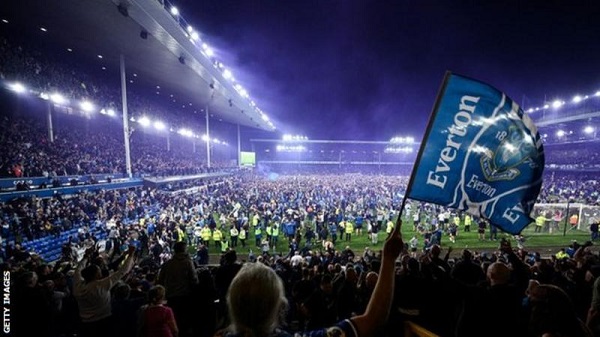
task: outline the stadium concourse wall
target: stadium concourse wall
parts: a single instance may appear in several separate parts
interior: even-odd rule
[[[51,185],[53,180],[56,179],[60,181],[61,185],[70,183],[74,178],[78,183],[82,183],[86,184],[89,183],[94,179],[100,182],[105,181],[124,178],[124,174],[92,174],[90,175],[73,175],[50,177],[30,177],[8,178],[0,179],[0,190],[8,190],[16,188],[17,184],[21,183],[25,183],[30,186],[38,186],[44,184]]]
[[[88,185],[80,185],[74,186],[53,188],[29,190],[27,191],[13,191],[0,193],[0,201],[5,202],[20,198],[29,198],[33,196],[41,198],[48,198],[57,195],[69,195],[84,192],[111,189],[122,189],[141,186],[143,185],[143,179],[134,178],[132,179],[125,179],[122,181],[107,183]]]
[[[53,178],[41,177],[12,178],[0,179],[0,189],[10,189],[5,192],[0,192],[0,201],[4,202],[20,198],[28,198],[34,196],[42,198],[48,198],[58,194],[63,195],[67,195],[105,189],[122,189],[141,186],[152,187],[157,187],[165,184],[189,181],[200,179],[208,179],[225,177],[233,174],[225,171],[220,173],[209,173],[193,175],[165,177],[125,178],[120,174],[102,175],[70,176],[55,177],[67,186],[54,188],[50,187],[44,189],[14,190],[16,185],[24,182],[31,186],[38,186],[44,183],[50,184]],[[74,179],[78,182],[74,187],[68,185]],[[98,183],[91,184],[91,177],[98,179]],[[197,192],[192,188],[184,192],[191,193]]]

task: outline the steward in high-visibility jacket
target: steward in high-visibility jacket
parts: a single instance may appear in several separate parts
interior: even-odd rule
[[[225,240],[221,242],[221,253],[226,253],[228,251],[229,245],[227,240]]]
[[[467,214],[464,218],[464,231],[466,232],[470,232],[470,228],[471,226],[472,220],[471,216]]]
[[[244,226],[239,229],[239,232],[238,237],[242,245],[242,247],[245,247],[245,243],[247,236],[247,232]]]
[[[569,258],[569,255],[564,251],[566,250],[562,249],[560,251],[555,254],[556,258],[556,259],[561,260],[561,259],[565,259]]]
[[[223,238],[222,232],[217,228],[216,227],[212,234],[212,238],[215,243],[216,247],[219,248],[221,247],[221,242]]]
[[[269,223],[268,223],[265,229],[267,237],[267,239],[270,243],[271,242],[272,232],[272,225]]]
[[[273,247],[276,247],[277,245],[279,234],[280,231],[279,224],[275,223],[272,228],[271,242],[270,242]]]
[[[457,214],[453,219],[454,224],[458,227],[460,224],[460,218]]]
[[[201,237],[204,245],[209,246],[209,244],[212,234],[210,228],[207,226],[205,226],[201,231]]]
[[[351,236],[354,231],[354,227],[352,223],[353,222],[347,221],[345,223],[344,231],[346,235],[346,241],[351,241]]]
[[[542,232],[543,227],[545,223],[547,220],[544,215],[539,215],[535,220],[536,225],[535,232]]]
[[[176,227],[177,235],[177,242],[181,242],[184,241],[185,235],[184,231],[179,227]]]
[[[386,232],[388,235],[389,236],[392,232],[394,228],[394,224],[393,221],[389,220],[388,221],[386,225]]]
[[[257,247],[259,247],[261,246],[262,234],[262,229],[260,225],[259,225],[255,227],[255,238],[256,242],[255,242]]]

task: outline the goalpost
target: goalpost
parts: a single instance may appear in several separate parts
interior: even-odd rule
[[[540,216],[544,216],[547,220],[542,227],[542,233],[558,234],[562,235],[566,226],[566,231],[578,230],[587,232],[592,223],[600,221],[600,206],[589,205],[581,203],[541,203],[535,205],[531,215],[534,219]],[[531,232],[537,231],[535,222],[526,227],[526,231]]]

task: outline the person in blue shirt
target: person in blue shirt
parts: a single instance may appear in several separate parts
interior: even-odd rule
[[[364,221],[362,214],[358,214],[355,219],[355,226],[356,234],[357,236],[362,234],[362,230]]]
[[[331,236],[331,240],[334,245],[336,244],[337,238],[337,224],[334,222],[330,222],[329,225],[329,233]]]

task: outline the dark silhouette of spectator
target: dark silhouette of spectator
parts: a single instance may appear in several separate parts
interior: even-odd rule
[[[174,244],[174,256],[162,266],[158,275],[157,284],[164,286],[166,290],[166,297],[170,307],[172,308],[182,336],[186,336],[190,332],[192,316],[192,310],[194,306],[192,299],[193,290],[198,283],[198,279],[193,262],[187,250],[187,245],[183,240]]]

